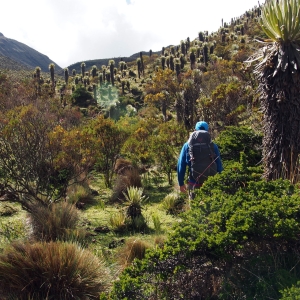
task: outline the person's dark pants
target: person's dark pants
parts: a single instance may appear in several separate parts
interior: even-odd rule
[[[202,184],[198,184],[190,182],[189,181],[188,186],[189,199],[192,200],[195,198],[195,190],[197,189],[201,189],[199,188],[203,185]]]

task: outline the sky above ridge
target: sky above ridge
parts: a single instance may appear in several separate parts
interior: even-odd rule
[[[197,0],[80,0],[7,0],[1,2],[0,32],[6,37],[25,44],[41,53],[46,55],[58,65],[63,68],[67,67],[71,64],[95,59],[125,57],[141,51],[159,51],[164,46],[177,45],[188,37],[192,40],[198,36],[199,31],[215,32],[219,29],[222,21],[230,22],[231,18],[238,17],[246,11],[258,6],[258,0],[217,0],[211,1]],[[260,0],[260,4],[265,2]]]

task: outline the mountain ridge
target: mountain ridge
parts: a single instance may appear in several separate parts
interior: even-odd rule
[[[39,52],[23,43],[17,41],[9,38],[5,37],[3,33],[0,32],[0,55],[27,67],[27,68],[34,69],[38,66],[40,67],[42,71],[47,72],[49,71],[49,64],[54,63],[56,67],[56,71],[60,71],[62,68],[53,61],[47,56]]]
[[[23,43],[16,40],[5,37],[3,33],[0,32],[0,69],[4,69],[19,70],[23,69],[26,70],[34,70],[38,65],[43,72],[49,72],[49,63],[55,63],[55,73],[63,76],[63,69],[48,57],[48,56],[41,53]],[[103,65],[108,65],[108,62],[113,59],[117,65],[121,60],[127,62],[131,62],[135,60],[139,57],[141,52],[144,55],[150,55],[150,51],[141,51],[128,56],[120,57],[102,58],[77,62],[66,67],[71,71],[71,70],[75,69],[79,74],[81,70],[81,63],[83,62],[86,64],[86,68],[89,69],[95,65],[99,68]],[[160,54],[161,50],[159,51],[153,51],[152,54]]]

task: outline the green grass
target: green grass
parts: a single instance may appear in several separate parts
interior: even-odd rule
[[[0,203],[0,252],[2,252],[6,245],[15,240],[18,239],[26,238],[28,234],[28,230],[26,222],[26,212],[21,209],[20,205],[12,203]]]
[[[105,188],[103,177],[97,173],[93,173],[89,182],[89,186],[98,193],[91,202],[86,203],[83,209],[79,210],[79,229],[84,229],[89,232],[83,245],[99,258],[104,258],[106,265],[110,268],[112,273],[117,277],[122,268],[119,257],[125,244],[132,239],[137,239],[146,243],[152,247],[156,247],[162,243],[170,232],[172,225],[180,220],[180,216],[173,216],[169,214],[163,209],[161,204],[165,196],[174,190],[174,187],[167,184],[167,180],[159,186],[148,186],[144,190],[147,200],[142,206],[142,214],[146,221],[147,225],[145,232],[132,231],[118,232],[113,231],[110,225],[110,217],[114,214],[125,208],[126,204],[119,203],[115,205],[109,201],[112,194],[112,189]],[[6,210],[13,212],[5,216],[0,214],[0,252],[2,252],[6,245],[15,240],[26,238],[28,230],[26,226],[26,213],[17,205],[13,205],[8,203],[4,204],[13,207]],[[96,232],[94,228],[108,228],[109,232]],[[153,223],[159,221],[160,227],[157,231],[157,224]]]
[[[102,227],[106,226],[110,228],[110,218],[112,214],[118,213],[122,205],[105,204],[105,208],[100,205],[91,206],[81,212],[81,224],[92,233],[93,229],[97,227]],[[179,219],[179,217],[175,217],[169,214],[161,208],[161,202],[159,201],[153,203],[149,202],[143,206],[142,213],[145,218],[149,228],[152,229],[149,233],[142,234],[143,238],[148,241],[154,239],[156,235],[152,216],[155,215],[158,217],[161,223],[161,234],[166,234],[170,231],[170,227]],[[96,241],[92,246],[90,243],[89,247],[92,247],[96,251],[107,248],[107,244],[111,239],[122,238],[126,238],[130,237],[136,233],[132,232],[124,234],[118,234],[111,231],[111,232],[104,234],[101,233],[93,236]],[[97,200],[101,202],[102,198]],[[161,195],[162,200],[164,195]],[[140,235],[137,232],[136,235]]]
[[[87,205],[84,210],[81,211],[81,218],[80,225],[89,231],[88,246],[93,253],[105,256],[108,262],[114,264],[117,260],[117,254],[122,245],[119,241],[127,240],[133,237],[138,238],[154,246],[156,245],[158,239],[162,240],[166,238],[173,224],[180,220],[180,216],[173,216],[169,214],[162,208],[161,204],[165,196],[174,190],[174,187],[167,184],[167,180],[159,187],[148,187],[143,190],[148,199],[142,206],[142,213],[147,223],[149,230],[142,232],[127,231],[118,233],[113,231],[110,225],[110,219],[112,215],[117,213],[126,206],[123,204],[111,204],[109,200],[112,190],[105,188],[101,176],[97,174],[93,174],[93,178],[90,183],[90,187],[98,191],[99,195],[95,197],[95,205]],[[100,233],[93,230],[98,227],[107,227],[111,230],[107,233]],[[160,231],[156,232],[156,227],[153,221],[153,216],[160,221]],[[115,242],[117,246],[116,248],[110,248],[109,245],[113,242]]]

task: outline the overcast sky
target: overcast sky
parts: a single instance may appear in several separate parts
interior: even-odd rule
[[[221,25],[222,17],[225,22],[230,22],[231,18],[238,17],[246,11],[258,5],[258,0],[137,0],[6,0],[1,2],[0,32],[6,37],[21,42],[46,55],[59,66],[64,68],[74,63],[103,58],[125,57],[141,51],[159,51],[164,46],[177,45],[188,37],[192,40],[198,36],[198,32],[207,30],[211,32],[217,31]]]

